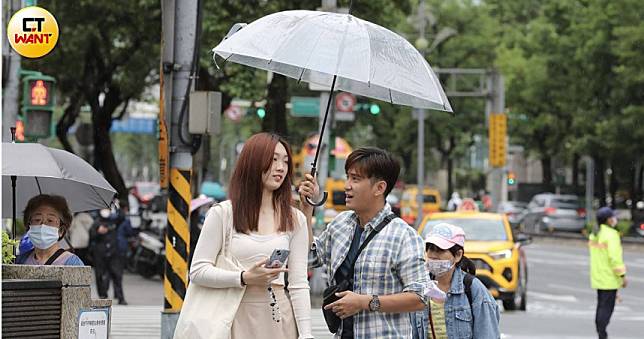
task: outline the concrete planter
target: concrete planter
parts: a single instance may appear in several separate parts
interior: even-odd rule
[[[46,281],[51,283],[53,281],[60,282],[60,338],[78,338],[78,317],[81,309],[98,308],[110,308],[111,315],[111,300],[101,300],[91,299],[92,268],[88,266],[42,266],[20,265],[2,265],[2,278],[3,282],[19,281],[26,281],[33,282],[34,286],[38,285],[38,281]],[[5,306],[3,300],[3,312],[10,311]],[[11,320],[3,318],[3,330],[5,327],[5,322]]]

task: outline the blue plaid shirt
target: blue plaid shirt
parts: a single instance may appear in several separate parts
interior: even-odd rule
[[[423,241],[414,229],[399,218],[395,218],[376,235],[360,254],[355,265],[353,291],[358,294],[383,296],[406,292],[416,293],[423,302],[427,303],[424,292],[428,277],[424,265],[424,246]],[[314,267],[325,265],[327,270],[328,284],[334,284],[334,274],[345,258],[350,248],[355,227],[359,227],[359,221],[355,212],[347,211],[339,214],[316,239],[310,252],[309,261],[310,266]],[[412,338],[411,313],[387,313],[362,311],[354,316],[354,338]],[[384,208],[371,220],[366,224],[361,236],[360,244],[391,211],[390,205],[386,204]],[[335,336],[341,335],[341,328]]]

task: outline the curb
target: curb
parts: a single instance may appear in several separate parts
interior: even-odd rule
[[[538,238],[568,239],[581,240],[585,241],[589,238],[587,236],[579,233],[551,232],[553,233],[546,232],[540,233],[526,232],[522,232],[522,233]],[[630,236],[622,238],[622,243],[627,244],[644,244],[644,237],[633,237]]]

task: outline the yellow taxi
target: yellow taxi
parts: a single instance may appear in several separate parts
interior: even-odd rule
[[[400,203],[401,217],[404,221],[411,225],[415,224],[418,213],[418,202],[417,204],[418,187],[414,185],[410,185],[405,188],[402,195]],[[440,211],[441,199],[439,191],[433,188],[425,187],[423,190],[423,216],[432,213]]]
[[[333,209],[339,212],[347,210],[346,204],[345,185],[345,180],[343,179],[327,178],[326,185],[326,191],[329,192],[329,197],[326,202],[325,208],[329,209]]]
[[[470,204],[463,202],[470,210],[459,210],[455,212],[435,213],[426,216],[418,229],[419,235],[424,239],[434,225],[443,222],[449,223],[463,228],[465,232],[465,255],[473,261],[476,267],[476,275],[484,284],[495,298],[502,300],[505,310],[525,310],[527,301],[527,285],[528,277],[526,256],[523,247],[531,242],[530,238],[523,234],[514,234],[505,215],[496,213],[482,213],[478,212],[475,204]]]

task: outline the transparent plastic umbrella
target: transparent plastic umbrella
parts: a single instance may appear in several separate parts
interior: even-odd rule
[[[337,89],[397,104],[452,112],[451,107],[438,79],[425,59],[405,38],[383,27],[347,14],[300,10],[294,10],[275,13],[261,18],[245,26],[237,24],[222,42],[213,49],[213,53],[229,61],[285,75],[303,81],[328,87],[331,93]],[[322,139],[331,102],[333,95],[330,95],[320,136]],[[321,142],[319,144],[311,172],[315,173]]]

